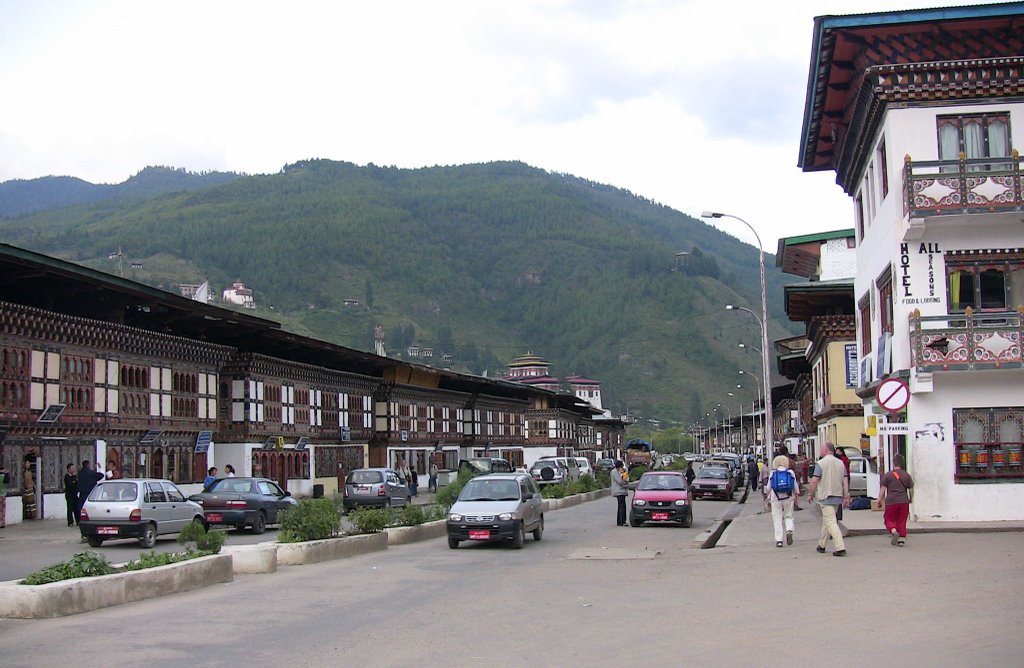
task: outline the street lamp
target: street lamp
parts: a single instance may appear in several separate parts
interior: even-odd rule
[[[770,393],[770,364],[768,356],[768,334],[767,327],[768,323],[766,293],[766,281],[763,244],[756,230],[750,223],[736,216],[721,212],[704,211],[701,215],[705,218],[713,218],[717,219],[727,217],[739,221],[748,227],[754,235],[758,243],[759,253],[760,287],[761,295],[762,358],[765,395],[765,424],[767,431],[765,441],[765,456],[766,460],[770,457],[769,443],[774,444],[772,407]]]

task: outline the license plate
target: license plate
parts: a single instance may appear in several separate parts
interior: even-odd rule
[[[98,527],[96,531],[98,535],[118,535],[119,531],[118,527]]]
[[[665,521],[669,519],[669,513],[665,512],[653,512],[652,515],[652,520],[657,521]]]
[[[220,513],[209,513],[205,515],[208,522],[223,522],[223,515]]]
[[[470,540],[489,540],[491,536],[491,532],[488,530],[469,530],[469,536]]]
[[[371,486],[367,485],[356,485],[356,490],[360,492],[367,492],[371,491]]]

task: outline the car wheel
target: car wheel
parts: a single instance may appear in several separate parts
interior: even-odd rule
[[[87,536],[87,542],[90,547],[96,548],[100,547],[103,543],[103,539],[96,536]]]
[[[538,542],[542,540],[544,528],[544,519],[542,514],[539,524],[536,529],[532,533],[534,541]]]
[[[630,526],[636,528],[636,527],[640,527],[643,523],[644,522],[638,520],[634,517],[630,516],[629,521]]]
[[[156,543],[157,533],[157,526],[151,523],[146,525],[143,535],[139,539],[140,546],[146,549],[150,549],[154,547]]]
[[[685,518],[682,523],[683,528],[688,528],[692,526],[693,518],[692,509],[688,511],[688,512]]]
[[[453,537],[449,536],[448,539],[448,545],[450,549],[457,549],[461,541]]]
[[[266,516],[263,511],[259,511],[252,525],[251,529],[253,534],[261,534],[265,532],[266,526]]]
[[[521,522],[518,530],[512,541],[511,548],[517,550],[522,548],[524,544],[525,540],[525,527]]]

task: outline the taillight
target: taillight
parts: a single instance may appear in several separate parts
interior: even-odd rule
[[[225,505],[228,507],[243,508],[247,505],[245,501],[237,500],[232,501],[227,501]]]
[[[141,509],[135,509],[131,511],[129,518],[130,521],[141,521]]]
[[[89,517],[87,512],[84,507],[83,507],[80,512],[80,520],[84,521],[88,521]]]
[[[377,496],[382,497],[386,496],[386,492],[383,486],[381,486],[378,491],[378,492]]]

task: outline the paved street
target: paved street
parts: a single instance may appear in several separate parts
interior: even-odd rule
[[[849,539],[850,557],[842,560],[814,553],[811,536],[802,536],[794,547],[778,551],[771,542],[705,550],[692,549],[693,539],[734,506],[724,502],[698,502],[695,528],[615,528],[613,500],[604,499],[548,514],[544,541],[515,552],[499,546],[473,545],[450,551],[442,538],[337,562],[285,568],[273,575],[239,576],[234,583],[61,619],[34,621],[0,620],[0,656],[5,667],[66,663],[69,649],[74,648],[76,666],[108,665],[116,652],[131,651],[132,660],[154,666],[253,664],[307,666],[350,664],[380,666],[441,665],[520,665],[793,666],[813,655],[831,665],[1018,665],[1024,642],[1017,628],[1017,602],[1024,593],[1024,575],[1014,567],[1024,546],[1023,534],[924,535],[900,551],[878,536]],[[818,593],[827,591],[835,600],[827,604]]]

